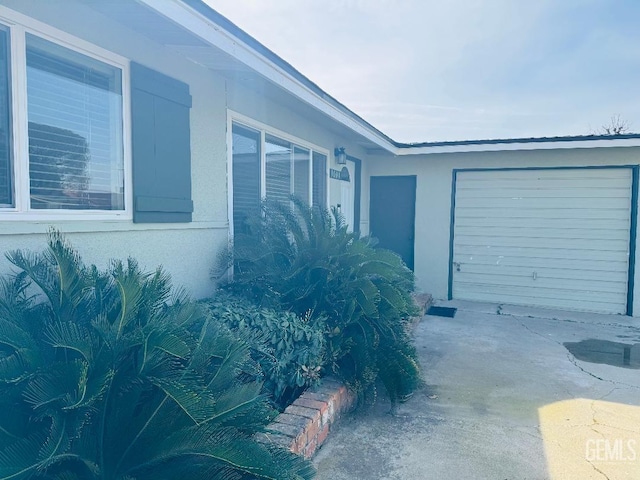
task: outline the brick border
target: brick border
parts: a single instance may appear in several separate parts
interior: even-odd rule
[[[270,443],[282,446],[308,459],[312,457],[325,441],[329,434],[332,426],[342,415],[354,409],[356,402],[354,394],[347,389],[345,385],[334,378],[330,377],[321,380],[320,384],[307,390],[268,425],[265,432],[257,435],[258,440],[266,443]],[[419,309],[419,315],[413,319],[412,326],[414,328],[432,303],[432,297],[428,294],[413,293],[413,299]]]
[[[259,440],[268,443],[272,443],[283,446],[294,452],[310,459],[316,451],[325,441],[333,424],[345,413],[351,411],[355,405],[355,396],[347,389],[345,385],[333,378],[324,378],[318,386],[308,389],[269,425],[268,425],[265,433],[259,435]]]

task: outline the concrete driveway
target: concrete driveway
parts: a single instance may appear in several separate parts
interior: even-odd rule
[[[391,415],[388,402],[380,401],[371,411],[354,414],[342,420],[315,459],[319,480],[388,479],[447,479],[534,480],[640,479],[640,351],[631,345],[640,343],[640,321],[627,317],[571,313],[450,301],[459,310],[454,318],[426,316],[417,327],[416,339],[427,386]],[[572,344],[576,357],[565,346],[566,341]]]

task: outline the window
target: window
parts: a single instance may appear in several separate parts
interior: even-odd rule
[[[125,197],[124,96],[123,80],[126,61],[108,54],[79,40],[64,45],[46,38],[40,31],[50,29],[41,25],[33,32],[30,26],[15,24],[10,27],[0,26],[0,214],[25,214],[32,217],[46,212],[64,215],[75,213],[122,215],[127,211]],[[82,52],[76,50],[75,43],[81,44]]]
[[[327,156],[311,148],[270,133],[233,122],[232,127],[232,155],[233,215],[234,232],[242,231],[245,219],[258,210],[262,198],[283,202],[288,202],[292,194],[312,205],[325,208],[327,201],[327,182],[326,178]]]
[[[124,210],[124,167],[122,137],[122,90],[120,70],[27,33],[26,63],[27,77],[30,200],[31,209]]]
[[[260,205],[260,132],[255,131],[238,125],[234,125],[232,138],[233,170],[233,224],[240,229],[247,217],[252,215],[259,211]]]
[[[11,152],[10,148],[11,144],[11,111],[10,109],[11,99],[9,87],[9,44],[8,33],[4,28],[0,32],[0,208],[13,206]]]

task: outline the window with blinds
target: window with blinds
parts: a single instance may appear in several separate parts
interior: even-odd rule
[[[124,167],[122,93],[122,71],[117,68],[27,33],[26,46],[30,195],[31,209],[124,210]]]
[[[233,122],[232,128],[232,152],[233,218],[234,232],[244,232],[244,223],[247,217],[259,210],[261,198],[273,201],[288,203],[292,194],[306,203],[326,208],[327,196],[327,156],[311,149],[262,131]],[[264,174],[264,187],[262,183],[262,174]]]
[[[233,125],[232,133],[233,191],[233,220],[235,232],[239,233],[244,230],[246,218],[258,212],[260,207],[260,164],[261,160],[260,151],[260,132],[255,131],[238,125]]]
[[[292,191],[291,158],[293,149],[290,143],[282,140],[267,134],[265,144],[266,168],[266,199],[281,202],[288,202]]]
[[[10,70],[9,47],[8,32],[0,26],[0,206],[9,207],[13,206],[12,168],[11,161],[11,116],[10,103],[11,105],[9,74]]]
[[[317,152],[313,152],[313,173],[312,177],[313,185],[313,206],[324,209],[327,205],[327,156]]]
[[[293,184],[293,194],[298,198],[308,203],[310,199],[310,180],[311,176],[310,167],[311,163],[310,158],[311,150],[295,146],[293,152],[292,164],[294,181]]]

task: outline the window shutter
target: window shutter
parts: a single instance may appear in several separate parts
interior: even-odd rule
[[[133,193],[134,203],[133,220],[137,223],[191,222],[193,207],[191,196],[190,117],[191,98],[188,85],[136,63],[131,63],[131,90]]]

